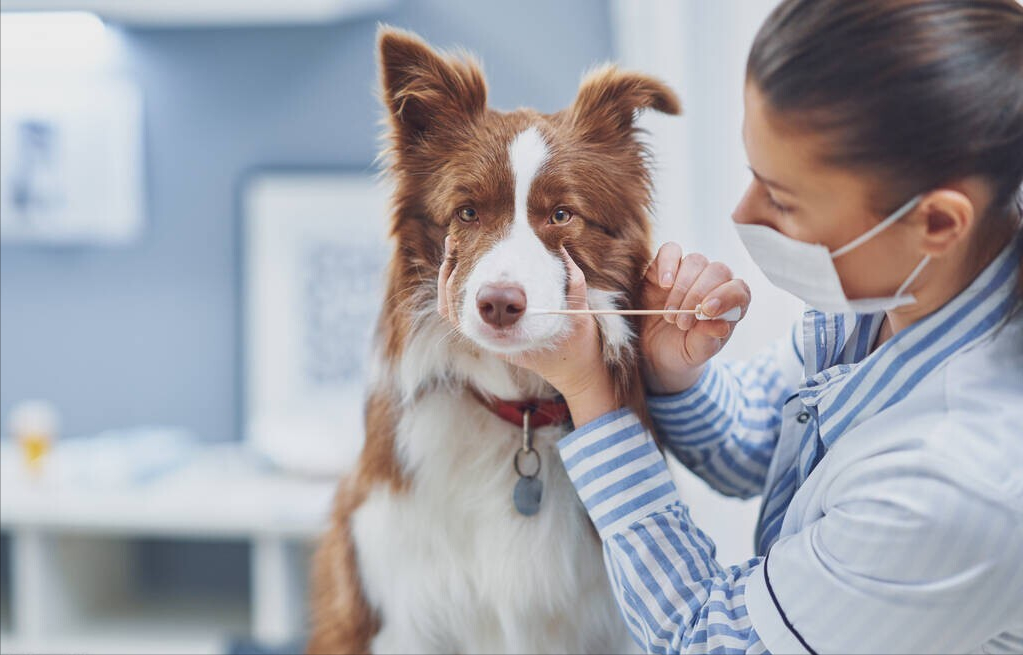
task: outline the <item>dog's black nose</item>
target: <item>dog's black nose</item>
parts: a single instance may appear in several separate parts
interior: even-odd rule
[[[520,286],[498,285],[485,285],[479,291],[476,298],[478,310],[482,319],[487,323],[495,327],[503,328],[511,326],[518,321],[525,312],[527,299],[524,291]]]

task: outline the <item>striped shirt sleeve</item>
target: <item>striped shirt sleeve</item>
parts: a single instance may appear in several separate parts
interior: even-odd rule
[[[726,495],[748,498],[762,493],[767,472],[780,431],[782,408],[787,397],[794,393],[801,371],[795,329],[793,335],[783,339],[751,360],[722,363],[712,360],[707,364],[699,382],[691,388],[678,394],[663,396],[647,396],[648,406],[663,443],[679,461],[718,491]]]
[[[664,460],[649,433],[630,410],[623,409],[608,414],[576,430],[557,444],[567,471],[602,540],[605,562],[616,598],[634,639],[648,653],[694,653],[711,651],[753,653],[767,652],[751,623],[745,602],[745,582],[758,570],[760,559],[753,559],[740,566],[724,567],[716,561],[714,542],[693,524],[686,506],[682,504]]]

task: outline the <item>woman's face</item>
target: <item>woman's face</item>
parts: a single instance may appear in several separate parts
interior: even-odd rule
[[[821,244],[834,251],[861,235],[885,217],[875,211],[870,182],[860,175],[821,163],[828,144],[819,137],[799,131],[799,124],[788,124],[768,107],[756,84],[747,83],[744,97],[745,113],[743,135],[753,180],[733,214],[735,223],[765,225],[799,241]],[[892,295],[924,256],[911,247],[914,242],[908,229],[914,219],[912,212],[884,231],[834,261],[846,294],[851,299]]]

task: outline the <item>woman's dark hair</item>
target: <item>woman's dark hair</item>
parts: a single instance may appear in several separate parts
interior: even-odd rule
[[[756,36],[747,64],[747,80],[756,84],[770,108],[829,139],[828,163],[868,172],[880,181],[877,211],[882,214],[915,194],[967,176],[980,176],[992,186],[993,200],[980,226],[983,235],[1005,235],[1004,221],[1023,221],[1023,6],[1016,0],[784,0],[771,14]]]

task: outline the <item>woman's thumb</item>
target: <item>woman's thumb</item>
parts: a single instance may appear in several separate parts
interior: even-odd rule
[[[568,309],[588,309],[587,286],[583,272],[573,260],[563,245],[561,247],[561,254],[565,262],[568,281],[566,295],[566,303]]]

